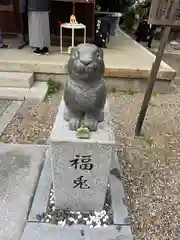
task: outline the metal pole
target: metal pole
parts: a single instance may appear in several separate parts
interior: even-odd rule
[[[73,14],[75,17],[75,2],[73,0]]]
[[[84,28],[84,43],[86,43],[86,25]]]
[[[157,76],[161,62],[166,44],[167,43],[171,28],[170,26],[166,26],[164,30],[163,35],[161,39],[157,54],[154,62],[152,66],[152,69],[149,77],[148,84],[147,88],[141,108],[139,116],[137,122],[135,130],[135,135],[138,136],[140,135],[141,130],[144,120],[148,107],[151,97],[153,89]]]
[[[72,48],[74,48],[74,42],[75,42],[74,38],[75,38],[74,34],[75,30],[73,26],[72,27]]]
[[[63,42],[62,35],[63,37],[62,32],[63,31],[61,23],[60,24],[60,53],[63,53]]]

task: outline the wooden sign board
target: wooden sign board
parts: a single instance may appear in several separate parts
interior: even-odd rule
[[[159,25],[170,26],[176,25],[180,24],[180,0],[152,0],[150,13],[149,16],[149,21],[148,19],[149,24]]]

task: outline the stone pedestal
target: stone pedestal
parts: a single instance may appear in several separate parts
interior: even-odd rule
[[[53,182],[55,191],[55,204],[58,209],[68,209],[72,211],[79,211],[86,212],[94,210],[99,211],[103,209],[108,182],[111,161],[114,156],[115,150],[115,142],[113,133],[111,127],[109,115],[108,102],[105,107],[105,121],[99,125],[97,132],[91,132],[91,138],[86,140],[76,138],[76,132],[69,130],[68,122],[64,120],[63,116],[65,105],[64,101],[62,99],[59,109],[53,129],[50,138],[50,147],[52,163]]]

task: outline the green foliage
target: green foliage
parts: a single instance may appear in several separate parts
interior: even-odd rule
[[[114,86],[113,88],[111,88],[110,87],[109,92],[115,94],[117,90]]]
[[[153,92],[152,96],[153,94],[153,97],[157,97],[159,94],[157,92]]]
[[[128,93],[129,95],[133,95],[138,92],[134,89],[130,89],[132,88],[128,89]]]
[[[60,83],[59,83],[55,81],[50,78],[49,79],[47,83],[48,87],[48,95],[51,94],[57,93],[60,89],[61,87]]]
[[[154,139],[152,137],[148,137],[145,139],[147,143],[151,148],[154,144]]]
[[[126,29],[131,30],[132,30],[133,26],[135,22],[135,14],[134,9],[131,9],[127,10],[124,14],[124,19],[123,24]]]

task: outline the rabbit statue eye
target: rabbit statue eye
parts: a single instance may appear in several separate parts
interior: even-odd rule
[[[97,59],[101,61],[102,60],[103,60],[102,54],[99,52],[97,52],[96,57]]]

